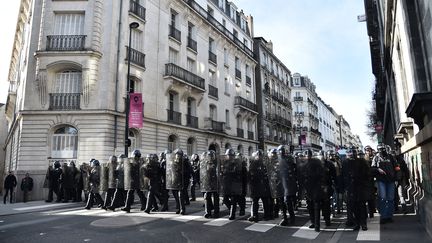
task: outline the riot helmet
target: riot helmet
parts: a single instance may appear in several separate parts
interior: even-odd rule
[[[199,160],[199,155],[197,154],[192,154],[191,159],[190,157],[191,161],[195,161]]]
[[[308,149],[304,151],[303,154],[303,155],[309,159],[313,156],[313,153],[311,149]]]
[[[60,161],[56,160],[54,163],[54,168],[60,168],[61,166]]]
[[[75,167],[75,162],[73,161],[72,160],[69,164],[70,167]]]
[[[226,150],[225,155],[228,156],[232,157],[236,155],[235,151],[231,148],[230,148]]]
[[[384,144],[381,143],[377,145],[377,152],[381,154],[382,155],[386,155],[387,153],[386,148]]]
[[[263,150],[260,149],[252,153],[252,156],[253,158],[258,160],[258,159],[262,158],[263,154],[264,154]]]
[[[109,157],[109,162],[113,163],[111,162],[117,162],[117,157],[114,155],[113,155]]]
[[[273,158],[273,157],[277,157],[278,150],[273,148],[274,149],[270,149],[268,153],[268,157]]]
[[[289,150],[287,146],[285,145],[279,145],[277,149],[278,153],[283,155],[287,155],[289,152]]]
[[[97,160],[93,160],[91,163],[91,167],[96,167],[100,165],[99,161]]]
[[[132,152],[133,157],[138,158],[142,157],[141,156],[141,154],[140,150],[137,150],[137,149]]]

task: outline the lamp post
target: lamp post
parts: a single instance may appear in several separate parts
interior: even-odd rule
[[[126,115],[125,122],[125,139],[124,144],[125,142],[125,148],[124,153],[128,158],[128,148],[130,147],[131,143],[128,137],[129,135],[129,119],[130,99],[129,95],[130,91],[130,71],[131,51],[131,41],[132,29],[135,29],[139,27],[139,23],[135,22],[133,22],[129,24],[129,37],[128,52],[127,59],[128,57],[127,68],[127,82],[125,108],[125,117]]]

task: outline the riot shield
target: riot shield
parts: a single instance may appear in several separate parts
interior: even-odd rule
[[[115,172],[117,165],[117,163],[115,162],[109,161],[107,165],[108,169],[108,188],[112,189],[116,188],[116,183]]]
[[[265,165],[266,156],[253,156],[249,160],[247,164],[247,175],[249,187],[249,197],[270,197],[269,186],[269,182],[267,172]]]
[[[149,185],[150,181],[149,177],[146,176],[146,172],[149,161],[148,162],[147,157],[139,168],[139,174],[140,186],[140,190],[145,191],[149,190]]]
[[[200,182],[201,192],[217,192],[218,190],[218,180],[217,175],[218,169],[218,161],[216,156],[215,155],[208,152],[204,152],[201,157],[199,170],[200,174]]]
[[[99,167],[101,167],[100,174],[100,184],[99,188],[100,192],[104,192],[107,191],[108,187],[108,183],[109,169],[108,164],[103,164]]]
[[[169,153],[170,154],[166,154],[166,189],[171,190],[182,190],[184,185],[183,180],[183,158],[181,157],[177,157],[177,159],[175,154]]]
[[[284,197],[284,188],[282,182],[281,168],[281,164],[280,164],[277,156],[271,156],[264,162],[266,162],[267,174],[268,174],[270,189],[272,199],[273,198],[279,198]]]
[[[220,191],[223,196],[238,196],[242,195],[243,191],[243,175],[242,168],[243,170],[242,162],[241,158],[228,158],[227,156],[223,156],[221,160],[219,173],[220,183]]]
[[[133,167],[131,159],[126,158],[125,157],[123,166],[124,172],[124,188],[125,190],[129,190],[133,189],[132,186],[133,177],[132,175]]]

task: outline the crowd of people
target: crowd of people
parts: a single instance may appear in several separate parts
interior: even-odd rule
[[[118,209],[129,212],[134,202],[135,193],[139,196],[140,210],[150,214],[159,211],[168,211],[168,200],[170,191],[175,200],[177,214],[186,214],[186,206],[196,199],[195,191],[198,187],[204,198],[204,218],[219,218],[220,200],[229,209],[229,220],[235,219],[238,205],[240,217],[246,214],[246,196],[251,198],[251,215],[247,220],[257,222],[262,219],[258,213],[260,200],[264,211],[263,219],[267,220],[282,217],[280,225],[285,226],[295,223],[295,211],[305,200],[311,223],[310,227],[320,232],[320,220],[322,216],[327,227],[331,224],[331,214],[338,215],[346,208],[347,216],[346,226],[358,230],[367,230],[366,218],[375,216],[377,202],[382,224],[393,222],[393,213],[400,203],[404,212],[406,212],[407,189],[409,174],[407,167],[401,156],[391,152],[386,146],[379,144],[376,152],[368,145],[363,151],[353,147],[348,148],[345,155],[332,151],[313,153],[310,149],[293,155],[287,146],[282,145],[266,152],[259,150],[248,157],[229,149],[220,157],[214,150],[188,156],[180,149],[156,154],[149,154],[144,158],[139,150],[133,151],[130,159],[123,155],[110,157],[105,164],[93,159],[88,163],[83,163],[77,168],[74,162],[61,164],[58,160],[48,169],[45,184],[49,189],[47,202],[52,202],[56,193],[56,202],[81,201],[84,194],[87,209],[91,209],[94,205],[102,209],[114,211]],[[400,199],[395,201],[395,195]]]

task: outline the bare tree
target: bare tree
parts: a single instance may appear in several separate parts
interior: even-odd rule
[[[377,140],[377,136],[376,127],[378,120],[377,116],[376,109],[375,101],[372,99],[370,103],[370,105],[369,109],[366,110],[367,121],[366,126],[367,128],[366,133],[371,139],[371,140],[375,141]],[[374,93],[375,92],[372,92],[372,98]]]

